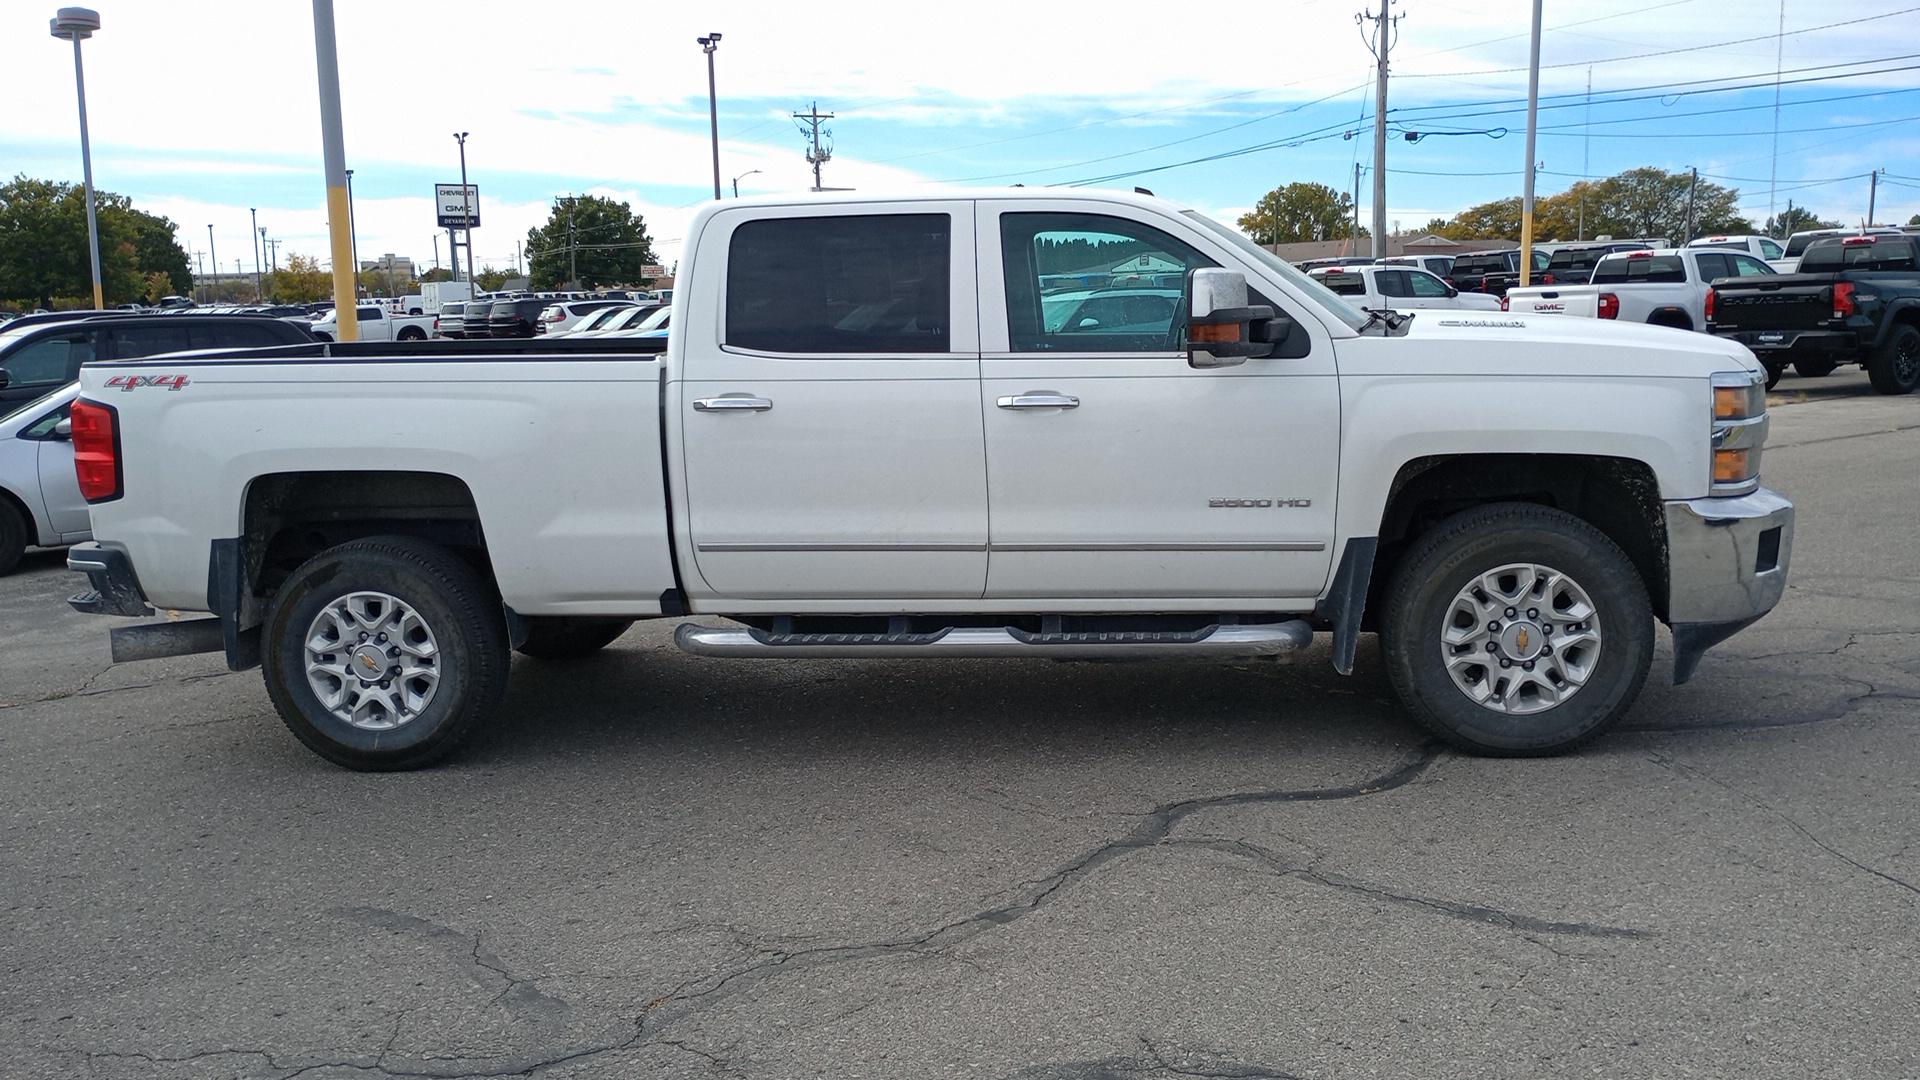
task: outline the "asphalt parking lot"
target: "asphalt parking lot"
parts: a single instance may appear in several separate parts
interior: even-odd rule
[[[108,666],[104,620],[75,615],[60,601],[78,587],[59,552],[33,552],[0,589],[0,1068],[6,1077],[979,1077],[1037,1080],[1425,1077],[1920,1078],[1920,397],[1880,398],[1852,372],[1780,382],[1764,474],[1800,506],[1789,591],[1774,614],[1709,654],[1691,684],[1671,688],[1665,644],[1641,702],[1620,730],[1575,756],[1534,762],[1469,759],[1426,742],[1396,708],[1368,641],[1355,678],[1333,674],[1323,646],[1291,665],[697,660],[672,649],[669,624],[641,625],[598,657],[565,665],[518,658],[503,717],[447,766],[408,775],[355,775],[312,757],[280,726],[255,673],[229,674],[216,656]]]

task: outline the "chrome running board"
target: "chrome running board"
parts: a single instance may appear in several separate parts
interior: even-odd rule
[[[1216,625],[1193,631],[1030,632],[1011,627],[986,628],[956,627],[925,633],[873,634],[800,633],[776,634],[753,628],[729,628],[682,624],[674,633],[677,646],[688,653],[707,657],[808,658],[931,658],[935,657],[1094,658],[1251,657],[1276,655],[1308,647],[1314,632],[1304,620],[1275,623]]]

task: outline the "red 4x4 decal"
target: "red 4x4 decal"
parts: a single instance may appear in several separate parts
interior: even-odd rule
[[[139,387],[148,386],[164,387],[170,390],[178,391],[189,383],[189,378],[184,375],[119,375],[110,379],[104,384],[108,387],[116,387],[124,391],[131,391]]]

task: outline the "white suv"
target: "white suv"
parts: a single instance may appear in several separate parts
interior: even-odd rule
[[[539,322],[539,333],[548,334],[569,330],[588,317],[605,308],[624,305],[631,306],[634,302],[625,300],[576,300],[552,304],[542,311]]]

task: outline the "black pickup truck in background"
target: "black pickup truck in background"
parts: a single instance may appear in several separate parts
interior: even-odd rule
[[[1518,283],[1520,262],[1520,249],[1510,249],[1505,251],[1476,252],[1456,257],[1447,278],[1460,292],[1483,292],[1503,297],[1509,287]],[[1537,280],[1547,264],[1548,254],[1536,249],[1533,254],[1533,278]]]
[[[1920,386],[1920,236],[1872,234],[1822,239],[1807,247],[1796,274],[1723,279],[1709,291],[1706,310],[1709,332],[1747,344],[1767,368],[1770,388],[1790,362],[1801,376],[1819,377],[1846,363],[1862,363],[1875,390],[1883,394],[1906,394]]]

